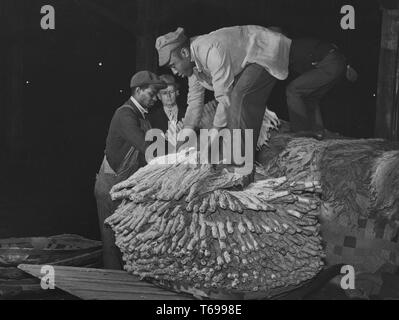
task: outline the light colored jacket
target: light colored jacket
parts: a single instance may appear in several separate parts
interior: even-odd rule
[[[260,26],[247,25],[224,28],[208,34],[192,38],[190,47],[192,60],[195,64],[194,73],[189,79],[188,108],[183,122],[186,127],[196,128],[200,121],[204,104],[204,97],[205,89],[214,91],[218,105],[214,119],[214,126],[220,128],[227,126],[227,113],[230,106],[230,96],[232,91],[235,76],[241,73],[247,64],[255,63],[261,65],[273,76],[280,80],[286,79],[288,75],[288,68],[291,40],[283,35]]]

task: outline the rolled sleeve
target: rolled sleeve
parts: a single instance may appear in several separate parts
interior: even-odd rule
[[[194,73],[188,80],[189,90],[187,98],[187,102],[188,106],[186,112],[183,122],[184,127],[189,128],[195,128],[199,125],[201,118],[204,105],[204,99],[205,89],[200,83]]]
[[[230,96],[234,81],[234,73],[230,57],[223,46],[216,44],[210,48],[208,56],[207,65],[208,70],[210,70],[212,79],[212,83],[216,99],[218,103],[214,119],[214,126],[220,128],[227,126],[229,108],[230,106]]]

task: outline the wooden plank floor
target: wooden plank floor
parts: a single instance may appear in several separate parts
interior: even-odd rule
[[[131,275],[123,271],[119,271],[99,269],[70,267],[60,266],[53,266],[55,273],[55,286],[60,289],[80,298],[86,300],[194,300],[191,296],[180,294],[165,290],[147,282],[138,280],[138,277]],[[18,268],[38,278],[44,277],[41,271],[42,265],[34,265],[20,264]]]

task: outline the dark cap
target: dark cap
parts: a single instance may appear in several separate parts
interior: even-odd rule
[[[136,87],[138,87],[146,85],[151,85],[155,86],[159,89],[163,89],[167,87],[167,86],[158,76],[151,72],[147,71],[141,71],[137,73],[131,78],[130,85],[131,88]]]
[[[174,86],[176,90],[177,89],[179,88],[179,84],[176,81],[175,77],[173,75],[167,74],[165,74],[158,77],[168,86]]]

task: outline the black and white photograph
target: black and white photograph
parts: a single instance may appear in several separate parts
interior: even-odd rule
[[[197,318],[204,319],[214,316],[246,318],[269,300],[399,300],[399,0],[0,0],[0,299],[6,304],[16,300],[130,300],[149,317]]]

